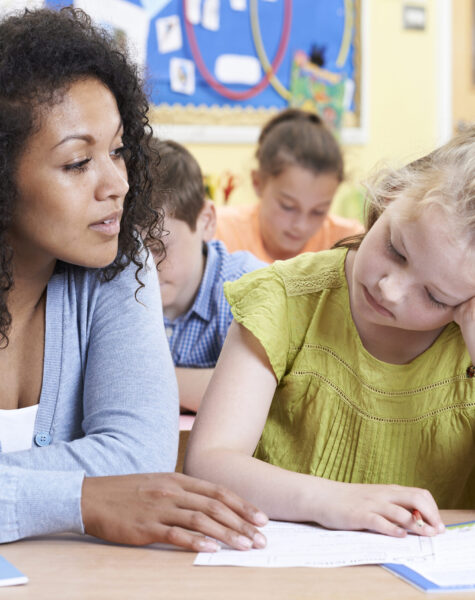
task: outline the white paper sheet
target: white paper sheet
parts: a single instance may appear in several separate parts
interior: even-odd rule
[[[247,0],[230,0],[230,8],[236,11],[246,11],[247,7]]]
[[[196,26],[199,22],[200,24],[201,16],[201,0],[187,0],[186,5],[186,16],[189,22]]]
[[[169,53],[181,49],[182,45],[182,36],[180,20],[178,15],[173,15],[156,20],[156,27],[158,48],[160,53]]]
[[[434,555],[423,559],[406,560],[399,562],[409,567],[427,579],[440,586],[446,586],[475,585],[475,524],[468,524],[446,529],[445,534],[433,537]]]
[[[220,0],[204,0],[202,16],[201,25],[206,29],[213,31],[218,31],[220,26]]]
[[[417,558],[429,557],[433,555],[433,538],[429,538],[409,535],[404,538],[397,538],[364,532],[330,531],[317,526],[283,522],[270,521],[262,530],[267,539],[267,548],[258,550],[238,551],[223,547],[218,553],[199,553],[196,558],[194,564],[211,566],[226,565],[258,567],[336,567],[363,564],[396,563]]]
[[[222,54],[217,57],[215,64],[215,75],[218,80],[223,83],[236,83],[248,85],[254,85],[258,83],[262,76],[261,66],[257,58],[252,56],[229,54]]]

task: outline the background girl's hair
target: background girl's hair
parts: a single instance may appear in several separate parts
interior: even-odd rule
[[[126,148],[125,158],[129,182],[129,191],[125,199],[119,242],[118,255],[112,264],[98,271],[105,281],[110,280],[132,262],[137,266],[136,278],[141,288],[139,273],[143,267],[142,242],[138,232],[147,230],[146,238],[163,249],[160,239],[163,223],[162,211],[150,208],[151,177],[149,169],[151,129],[147,119],[148,105],[136,68],[125,53],[105,30],[93,26],[88,16],[79,9],[66,8],[59,11],[44,9],[32,11],[26,10],[21,15],[11,16],[0,23],[0,345],[8,343],[7,333],[12,320],[7,308],[7,295],[13,284],[12,253],[7,234],[14,210],[17,193],[15,174],[18,161],[31,135],[41,128],[42,119],[54,105],[59,104],[73,82],[92,76],[106,85],[115,97],[124,127],[123,143]]]
[[[258,147],[256,153],[260,171],[265,175],[278,176],[287,166],[298,166],[309,170],[316,174],[327,173],[334,173],[340,182],[344,177],[344,167],[342,154],[338,143],[333,135],[323,123],[318,115],[294,108],[290,108],[279,113],[266,124],[262,130],[258,140]]]
[[[383,169],[365,184],[367,190],[365,223],[367,232],[373,226],[390,202],[402,196],[410,201],[407,215],[408,219],[415,218],[426,205],[437,205],[443,209],[451,223],[454,238],[467,237],[471,242],[475,242],[475,127],[471,127],[431,153],[416,160],[399,169]],[[334,246],[357,248],[365,235],[345,239]]]

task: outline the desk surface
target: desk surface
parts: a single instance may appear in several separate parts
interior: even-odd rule
[[[69,600],[78,599],[85,600],[106,599],[117,600],[148,599],[185,600],[317,600],[321,599],[342,600],[381,600],[392,599],[396,600],[423,599],[426,595],[377,566],[363,566],[329,569],[297,568],[278,569],[227,567],[192,567],[194,553],[160,549],[156,547],[138,548],[111,545],[86,536],[60,535],[27,540],[3,545],[0,553],[28,576],[31,581],[25,586],[0,588],[0,599]],[[475,511],[442,511],[446,523],[475,520]],[[475,593],[437,595],[437,598],[475,600]]]

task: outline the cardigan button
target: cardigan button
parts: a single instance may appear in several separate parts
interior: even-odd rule
[[[48,446],[51,442],[51,438],[50,434],[46,433],[39,433],[35,435],[35,442],[39,447]]]

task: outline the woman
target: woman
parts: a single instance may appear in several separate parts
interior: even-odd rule
[[[5,542],[28,536],[67,530],[88,533],[112,541],[135,544],[165,541],[196,550],[216,550],[217,543],[203,536],[211,536],[242,549],[266,543],[252,524],[265,524],[266,517],[226,490],[182,475],[159,473],[173,470],[176,456],[178,407],[175,381],[163,329],[158,286],[154,270],[147,265],[138,231],[161,231],[162,217],[149,207],[147,104],[135,70],[104,31],[94,28],[84,13],[66,8],[60,12],[40,10],[8,18],[0,24],[0,375],[3,384],[0,399],[0,507],[0,541]]]

